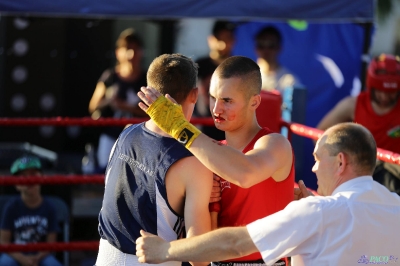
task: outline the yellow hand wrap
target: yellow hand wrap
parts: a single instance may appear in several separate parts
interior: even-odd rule
[[[151,118],[157,125],[157,126],[177,140],[181,143],[187,148],[189,148],[193,141],[200,135],[201,131],[185,119],[181,106],[173,103],[167,99],[163,96],[159,96],[155,102],[151,104],[147,111],[147,113]]]

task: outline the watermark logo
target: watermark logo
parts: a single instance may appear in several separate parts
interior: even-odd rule
[[[386,256],[372,256],[362,255],[360,259],[358,261],[359,264],[392,264],[397,263],[398,259],[399,258],[392,255]]]

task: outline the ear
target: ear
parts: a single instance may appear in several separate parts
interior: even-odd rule
[[[192,103],[196,103],[198,98],[199,89],[196,87],[197,88],[193,88],[190,93],[189,98],[190,96],[190,102]]]
[[[261,102],[261,98],[260,94],[256,94],[256,95],[251,96],[250,101],[250,107],[255,110],[256,109],[257,109]]]
[[[338,173],[340,174],[344,172],[348,166],[348,161],[346,155],[342,152],[340,152],[337,156]]]

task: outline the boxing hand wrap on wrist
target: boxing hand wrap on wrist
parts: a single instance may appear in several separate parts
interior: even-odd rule
[[[189,148],[193,141],[200,135],[201,131],[185,119],[181,106],[173,103],[167,99],[163,96],[159,96],[155,102],[151,104],[147,111],[147,113],[156,124],[164,131],[169,134],[176,139],[181,143],[187,148]]]

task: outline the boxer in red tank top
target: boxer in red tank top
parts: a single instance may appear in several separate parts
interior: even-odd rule
[[[356,97],[350,96],[343,99],[323,118],[317,127],[324,130],[338,123],[352,121],[366,127],[373,135],[378,147],[396,153],[400,153],[400,58],[397,56],[382,54],[370,61],[367,73],[366,86],[366,91],[362,92]],[[400,195],[400,167],[399,165],[378,161],[373,176],[374,180],[387,187],[390,191],[395,192]]]
[[[400,154],[400,104],[396,104],[389,112],[383,115],[380,115],[375,112],[371,103],[371,98],[370,91],[366,91],[368,92],[363,92],[358,95],[355,108],[354,122],[355,122],[364,126],[371,132],[374,137],[378,147],[384,149],[395,152]]]
[[[210,203],[210,210],[214,211],[219,210],[218,219],[218,227],[238,226],[242,226],[286,208],[284,207],[293,200],[293,185],[295,172],[293,162],[292,168],[287,178],[281,182],[277,182],[270,178],[247,189],[242,188],[221,178],[221,201],[218,203]],[[243,154],[253,149],[256,141],[262,136],[269,134],[273,132],[267,128],[262,128],[244,149]],[[261,254],[257,252],[241,258],[232,259],[228,262],[244,262],[258,261],[262,260]],[[226,140],[220,142],[226,145]],[[220,204],[219,207],[214,205]]]

